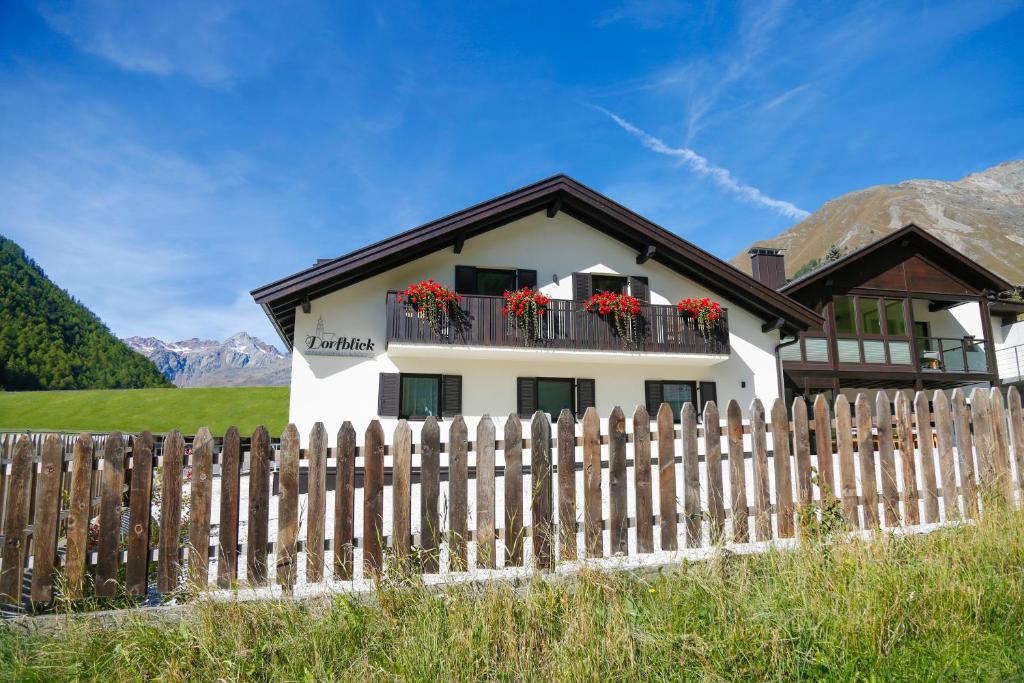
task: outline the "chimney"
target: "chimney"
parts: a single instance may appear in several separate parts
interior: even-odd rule
[[[780,289],[786,282],[784,263],[784,256],[781,250],[770,248],[757,247],[749,249],[753,277],[763,284],[774,290]]]

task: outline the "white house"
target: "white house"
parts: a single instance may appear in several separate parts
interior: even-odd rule
[[[593,404],[604,418],[617,404],[630,414],[638,404],[654,412],[663,400],[678,410],[682,403],[737,400],[745,408],[755,396],[767,403],[780,395],[781,376],[777,350],[781,337],[823,325],[820,315],[569,177],[555,176],[299,272],[252,292],[293,352],[290,417],[304,435],[320,420],[332,436],[346,419],[361,431],[372,419],[381,419],[387,433],[401,416],[414,422],[431,413],[444,420],[462,413],[472,433],[479,416],[489,414],[501,424],[512,413],[527,417],[540,409],[556,418],[563,407],[578,415]],[[607,318],[584,309],[583,302],[602,291],[629,293],[642,305],[633,341],[622,338]],[[462,298],[434,327],[397,294],[408,286],[430,279],[455,290]],[[535,334],[524,333],[503,312],[503,292],[532,286],[551,299]],[[675,304],[688,296],[719,301],[726,315],[704,334]]]

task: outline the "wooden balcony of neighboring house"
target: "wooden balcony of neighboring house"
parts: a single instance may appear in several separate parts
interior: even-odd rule
[[[925,376],[976,376],[992,374],[993,368],[990,359],[994,349],[991,340],[968,337],[957,338],[951,337],[879,338],[857,336],[841,336],[835,340],[834,350],[830,339],[825,334],[805,333],[798,342],[780,349],[780,356],[787,369],[797,367],[806,370],[834,368],[839,371],[848,372],[918,374]]]
[[[610,320],[585,310],[579,301],[551,299],[544,316],[539,316],[536,333],[528,335],[501,311],[506,301],[501,297],[463,294],[456,313],[444,316],[438,331],[398,298],[399,292],[389,291],[386,296],[387,340],[388,354],[394,356],[434,356],[450,354],[454,348],[464,350],[470,358],[507,358],[526,353],[532,354],[531,359],[571,360],[599,359],[609,362],[630,362],[635,357],[656,354],[659,361],[709,365],[726,360],[730,353],[727,311],[706,335],[672,305],[642,304],[632,343],[620,337]]]

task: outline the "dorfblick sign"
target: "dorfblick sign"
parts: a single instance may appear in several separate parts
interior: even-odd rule
[[[324,356],[361,357],[374,357],[374,341],[370,338],[366,338],[342,336],[331,332],[325,332],[322,315],[318,321],[314,334],[307,335],[305,340],[306,346],[305,355]]]

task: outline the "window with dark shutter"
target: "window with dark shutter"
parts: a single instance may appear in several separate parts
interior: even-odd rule
[[[574,297],[576,301],[586,301],[591,297],[592,291],[591,275],[588,273],[572,273]]]
[[[576,392],[577,394],[576,407],[577,416],[581,418],[588,407],[596,407],[595,386],[595,379],[576,379]]]
[[[529,287],[533,289],[537,289],[537,271],[528,269],[519,269],[517,272],[517,288],[521,289],[525,287]]]
[[[630,294],[642,303],[650,303],[650,291],[648,283],[648,278],[645,276],[629,276],[629,284]]]
[[[663,385],[661,381],[651,380],[645,381],[645,401],[647,410],[650,417],[654,419],[664,399]]]
[[[462,413],[462,377],[457,375],[442,375],[441,402],[441,417],[453,417]]]
[[[398,417],[399,413],[400,381],[400,373],[380,373],[379,378],[378,407],[378,415],[381,417]]]
[[[646,380],[645,385],[645,399],[648,411],[652,418],[656,416],[657,412],[660,408],[661,403],[666,403],[671,407],[675,422],[679,421],[683,406],[687,403],[693,404],[699,415],[697,388],[697,383],[692,381],[676,380]]]
[[[461,294],[476,294],[477,269],[473,266],[455,265],[455,291]]]
[[[537,409],[537,389],[536,378],[530,377],[521,377],[517,379],[517,413],[522,418],[530,418]]]
[[[711,381],[699,382],[699,394],[700,406],[699,410],[702,412],[705,405],[709,402],[715,402],[717,407],[717,390],[716,383]]]

